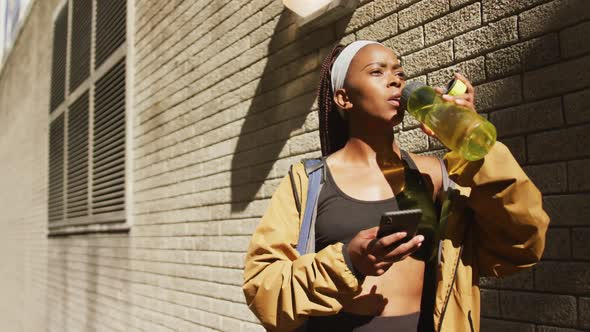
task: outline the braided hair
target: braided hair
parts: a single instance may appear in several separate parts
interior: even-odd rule
[[[333,100],[333,93],[331,83],[331,68],[335,60],[345,46],[338,43],[327,57],[323,60],[317,92],[319,111],[319,130],[322,155],[326,156],[344,147],[349,137],[348,121],[342,118],[338,112],[338,107]]]

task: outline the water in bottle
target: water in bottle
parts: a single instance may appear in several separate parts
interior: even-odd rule
[[[482,159],[489,151],[496,141],[496,128],[487,120],[478,114],[466,108],[444,100],[437,94],[433,88],[418,82],[409,82],[403,90],[400,106],[405,108],[411,115],[434,131],[440,141],[448,148],[458,153],[465,159],[471,161]]]

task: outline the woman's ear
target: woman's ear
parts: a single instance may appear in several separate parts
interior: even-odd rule
[[[352,108],[353,105],[350,100],[347,94],[345,89],[341,88],[341,89],[336,90],[334,94],[334,101],[336,105],[340,108],[344,110],[348,110]]]

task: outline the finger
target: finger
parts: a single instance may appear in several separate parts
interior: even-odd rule
[[[375,285],[373,285],[370,290],[369,294],[376,294],[377,286]]]
[[[467,89],[465,94],[457,97],[459,97],[473,103],[475,102],[475,92],[474,88],[468,79],[463,76],[462,74],[458,73],[455,74],[455,78],[460,80],[465,84]]]
[[[432,129],[431,129],[426,125],[422,123],[420,125],[421,130],[427,135],[432,137],[436,137],[436,135]]]
[[[467,93],[465,94],[457,95],[453,96],[457,99],[462,99],[467,100],[471,102],[473,102],[474,98],[473,94],[469,94]]]
[[[424,235],[417,235],[409,241],[399,246],[384,256],[381,260],[389,260],[390,258],[395,259],[396,256],[399,257],[407,256],[417,250],[422,244],[424,240]]]
[[[469,100],[460,97],[466,95],[457,96],[443,95],[442,97],[445,101],[454,103],[460,106],[468,108],[474,111],[475,111],[475,107],[473,102]]]
[[[446,90],[440,87],[435,87],[434,89],[436,93],[440,95],[444,94],[445,91]]]
[[[472,85],[468,79],[460,73],[456,72],[455,75],[456,78],[462,81],[466,85],[467,89],[467,94],[474,94],[474,89]]]
[[[377,251],[382,250],[399,241],[403,239],[407,236],[407,232],[398,232],[384,237],[377,241],[374,246],[374,250]]]
[[[446,94],[444,94],[441,96],[443,100],[450,102],[453,102],[456,98],[456,97]]]
[[[362,230],[359,232],[363,238],[369,238],[374,239],[376,236],[378,232],[379,226],[376,226],[374,227]]]
[[[469,109],[473,111],[475,111],[475,105],[471,102],[465,99],[457,98],[455,100],[455,104],[462,106]]]
[[[389,262],[393,264],[393,263],[401,261],[405,259],[409,256],[413,254],[422,246],[422,242],[411,247],[403,252],[404,253],[394,255],[390,257],[386,256],[379,262]]]
[[[364,243],[362,246],[363,247],[362,249],[367,252],[369,253],[374,251],[375,245],[377,244],[378,240],[379,239],[374,238],[366,242],[366,248]]]
[[[423,243],[424,239],[424,237],[420,235],[410,241],[399,248],[400,252],[399,254],[404,257],[406,257],[414,252],[420,248]]]
[[[376,263],[378,260],[376,256],[372,254],[367,254],[366,257],[367,260],[372,264]]]
[[[375,269],[379,270],[380,269],[387,271],[387,270],[393,265],[394,261],[380,261],[374,265]]]

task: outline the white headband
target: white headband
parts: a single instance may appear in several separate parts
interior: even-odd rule
[[[331,69],[331,79],[332,91],[333,93],[337,90],[343,87],[344,81],[350,64],[354,56],[365,46],[371,44],[377,44],[384,45],[378,42],[365,40],[358,40],[360,41],[355,41],[346,46],[337,57]],[[339,107],[337,109],[341,116],[344,116],[344,112]]]

